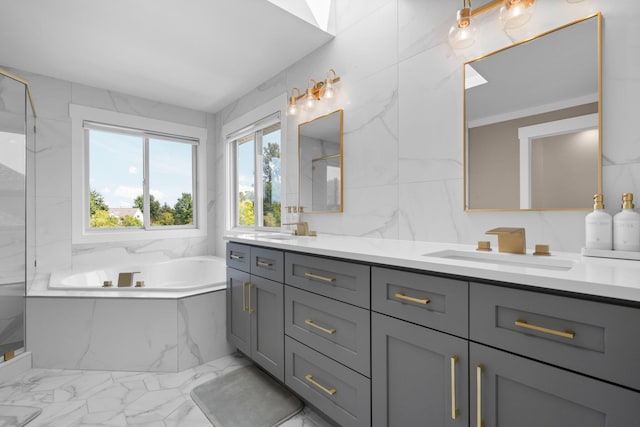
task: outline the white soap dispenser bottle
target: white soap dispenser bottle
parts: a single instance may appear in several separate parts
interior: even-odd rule
[[[623,198],[622,211],[616,214],[613,219],[613,246],[614,250],[631,251],[640,251],[640,213],[634,211],[633,194],[629,193],[624,193]]]
[[[593,196],[594,203],[593,207],[594,211],[585,216],[585,247],[588,249],[594,249],[611,250],[613,242],[612,216],[604,210],[603,198],[602,194],[597,194]]]

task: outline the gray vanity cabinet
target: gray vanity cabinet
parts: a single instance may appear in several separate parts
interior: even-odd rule
[[[471,379],[470,385],[471,425],[489,427],[499,426],[534,427],[625,427],[640,426],[640,394],[633,391],[522,357],[474,343],[470,343],[470,357]]]
[[[284,317],[282,272],[283,268],[283,252],[233,243],[227,243],[227,337],[230,342],[279,380],[284,381]]]
[[[414,427],[467,426],[469,421],[468,398],[468,345],[466,340],[384,315],[372,313],[372,400],[372,425],[382,427]]]

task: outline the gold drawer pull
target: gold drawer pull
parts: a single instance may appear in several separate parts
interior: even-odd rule
[[[306,380],[327,394],[332,396],[336,394],[337,390],[335,389],[328,389],[320,384],[316,381],[314,380],[312,375],[308,373],[305,377]]]
[[[242,308],[243,312],[247,312],[248,310],[248,308],[246,304],[246,293],[245,289],[248,284],[250,284],[250,282],[243,281],[242,286]]]
[[[476,404],[477,420],[477,427],[483,427],[482,414],[482,374],[483,366],[478,364],[476,371],[477,379],[477,400]]]
[[[254,313],[255,311],[252,307],[252,299],[251,294],[252,296],[252,290],[255,286],[254,284],[250,283],[248,283],[249,292],[248,297],[248,309],[247,311],[250,315]]]
[[[549,334],[566,338],[570,339],[574,339],[576,333],[570,330],[562,331],[551,329],[539,326],[530,324],[523,320],[515,320],[515,326],[516,326]]]
[[[413,302],[425,305],[429,303],[430,301],[429,299],[425,298],[426,299],[421,299],[408,296],[403,293],[398,292],[395,295],[396,298]]]
[[[234,260],[238,260],[243,259],[243,257],[238,255],[232,254],[231,252],[230,257],[230,258]]]
[[[305,272],[305,276],[309,278],[320,280],[325,282],[332,283],[336,281],[336,279],[318,275],[314,274],[310,272]]]
[[[454,421],[458,417],[459,413],[456,402],[456,364],[458,357],[453,355],[450,360],[451,362],[451,417]]]
[[[305,325],[306,324],[322,331],[328,334],[334,334],[336,331],[336,329],[332,328],[333,329],[328,329],[318,325],[312,320],[310,319],[306,319],[305,321]]]
[[[270,263],[258,260],[257,263],[258,266],[263,267],[272,267],[273,265],[273,263]]]

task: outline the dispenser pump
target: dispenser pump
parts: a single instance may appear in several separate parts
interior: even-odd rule
[[[603,199],[603,195],[601,194],[595,194],[593,197],[593,203],[594,201],[593,208],[594,209],[604,209]]]
[[[622,204],[622,208],[625,209],[634,209],[633,198],[633,194],[631,193],[624,193],[622,197],[623,202]]]

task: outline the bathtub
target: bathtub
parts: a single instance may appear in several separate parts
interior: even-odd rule
[[[51,274],[47,281],[43,280],[43,287],[29,292],[27,298],[26,346],[33,354],[33,368],[168,372],[177,372],[194,367],[231,353],[234,348],[226,341],[226,267],[224,257],[201,256],[150,263],[132,263],[114,267],[82,271],[62,271]],[[117,287],[118,273],[138,271],[132,282],[144,281],[145,287]],[[113,281],[113,287],[102,288],[104,280]]]
[[[193,294],[197,291],[210,291],[224,288],[226,281],[226,267],[224,258],[209,256],[181,258],[154,263],[121,265],[121,266],[85,271],[65,271],[52,273],[49,280],[48,289],[52,291],[106,292],[122,294],[122,293],[157,292],[172,292]],[[136,272],[133,278],[133,284],[139,281],[144,281],[144,287],[117,287],[118,275],[122,272]],[[114,287],[103,287],[104,281],[111,281]]]

